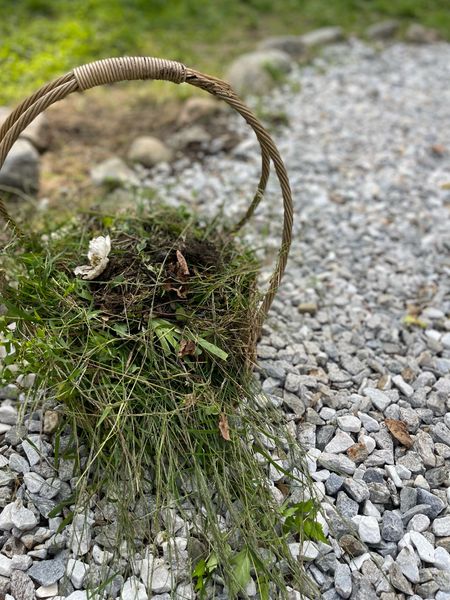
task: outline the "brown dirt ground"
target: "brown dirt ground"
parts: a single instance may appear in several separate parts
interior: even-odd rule
[[[63,190],[65,196],[89,193],[91,187],[89,179],[89,170],[93,165],[114,155],[125,156],[132,140],[139,135],[154,135],[163,139],[176,129],[176,120],[182,102],[178,99],[168,100],[163,104],[116,86],[110,90],[93,90],[85,94],[73,94],[48,110],[51,140],[50,147],[42,156],[42,170],[40,196],[48,198],[51,203],[57,200]]]

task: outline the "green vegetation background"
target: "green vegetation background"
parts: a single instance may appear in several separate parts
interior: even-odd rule
[[[257,40],[265,36],[280,34],[298,34],[313,28],[330,25],[340,25],[350,32],[360,33],[368,25],[380,19],[399,18],[405,23],[416,21],[439,30],[444,38],[450,39],[450,0],[98,0],[0,0],[0,104],[14,103],[42,83],[82,63],[103,57],[130,54],[158,55],[183,61],[194,67],[220,74],[228,62],[237,54],[255,46]]]

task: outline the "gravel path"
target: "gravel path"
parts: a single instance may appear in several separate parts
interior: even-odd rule
[[[276,133],[291,178],[297,210],[294,244],[286,276],[259,344],[259,373],[264,389],[295,425],[298,438],[308,449],[309,467],[329,519],[331,547],[320,544],[311,548],[310,570],[326,600],[420,598],[450,599],[450,187],[450,44],[410,47],[400,44],[378,51],[356,42],[328,48],[311,66],[294,73],[287,85],[267,99],[264,111],[283,114],[290,124]],[[63,464],[56,490],[44,483],[49,477],[31,445],[16,437],[14,390],[1,390],[0,425],[0,506],[7,506],[0,515],[0,597],[11,581],[14,600],[35,597],[22,592],[32,579],[40,589],[38,598],[59,594],[74,600],[82,600],[85,571],[105,559],[100,536],[83,533],[86,552],[74,556],[74,544],[55,531],[61,521],[54,517],[36,530],[37,516],[70,492],[70,465]],[[220,204],[231,217],[243,207],[253,190],[259,167],[257,148],[250,134],[229,156],[213,156],[201,165],[178,165],[180,175],[171,176],[162,168],[153,172],[149,186],[166,185],[167,200],[201,198],[201,210],[215,212]],[[279,201],[274,181],[266,204],[255,220],[259,243],[268,259],[278,240]],[[147,593],[155,600],[195,598],[189,585],[182,582],[172,596],[169,583]],[[13,501],[12,486],[18,476],[25,479],[16,495],[31,500],[37,510],[26,510]],[[66,543],[72,554],[70,583],[64,583],[65,592],[55,584],[63,575]],[[133,588],[140,591],[142,600],[148,596],[137,579],[126,582],[122,598],[131,600]],[[27,423],[32,436],[40,429],[38,415]],[[118,596],[123,581],[118,578],[110,594]],[[53,450],[33,437],[45,455]]]

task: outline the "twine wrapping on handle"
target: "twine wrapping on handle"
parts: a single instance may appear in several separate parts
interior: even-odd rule
[[[281,244],[275,268],[258,312],[256,324],[258,331],[269,311],[285,269],[292,238],[293,212],[292,196],[287,173],[279,152],[270,135],[258,119],[234,92],[228,83],[189,68],[179,62],[151,57],[122,57],[99,60],[76,68],[65,75],[43,86],[20,104],[9,116],[0,129],[0,169],[3,164],[9,151],[24,129],[42,112],[56,102],[76,91],[83,91],[96,86],[127,80],[141,80],[156,79],[170,81],[177,84],[186,83],[202,89],[224,101],[237,111],[253,129],[260,145],[262,162],[260,179],[256,193],[245,215],[233,230],[239,230],[251,217],[263,197],[270,172],[270,164],[272,160],[281,189],[283,200],[283,227]],[[9,214],[0,198],[0,216],[15,233],[21,234],[20,228]]]

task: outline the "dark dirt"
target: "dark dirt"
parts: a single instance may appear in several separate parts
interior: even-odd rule
[[[113,248],[108,266],[97,281],[90,282],[90,287],[94,297],[95,306],[111,319],[118,318],[122,321],[125,315],[130,319],[141,321],[146,320],[151,312],[154,316],[176,321],[180,318],[178,312],[182,306],[188,312],[196,309],[195,303],[191,306],[192,281],[199,275],[204,275],[213,268],[220,268],[222,261],[221,254],[211,241],[201,241],[191,237],[184,240],[171,238],[161,233],[158,237],[153,231],[150,242],[144,243],[124,234],[112,241]]]

